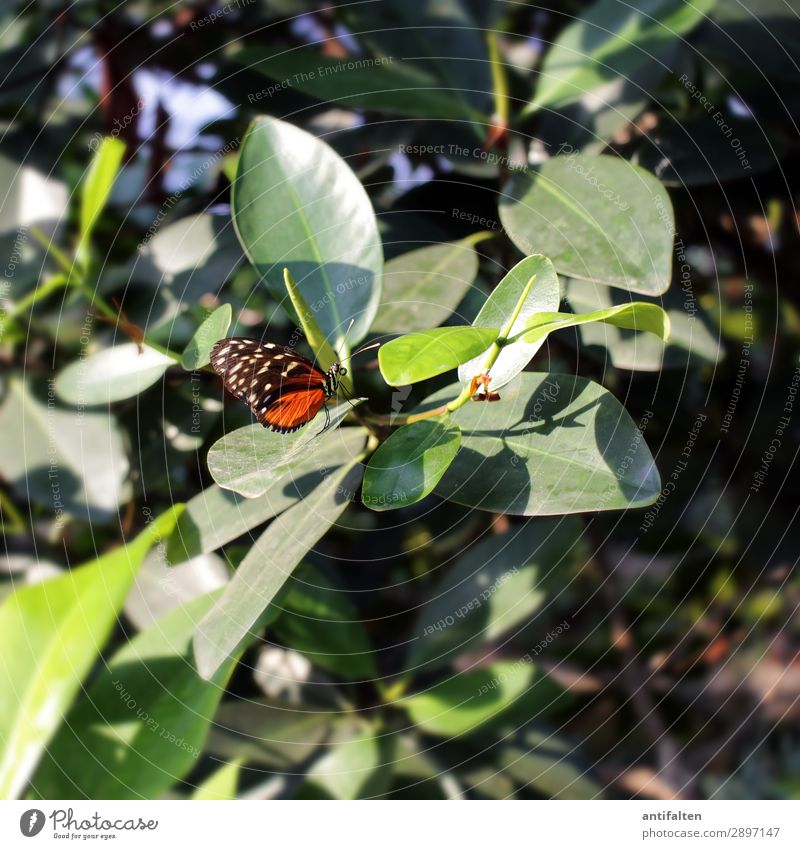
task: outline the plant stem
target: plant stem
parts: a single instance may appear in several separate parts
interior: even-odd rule
[[[504,66],[497,39],[497,33],[490,30],[487,34],[487,42],[495,106],[495,118],[498,126],[507,129],[510,115],[508,85]]]
[[[8,495],[0,489],[0,526],[5,534],[14,533],[21,533],[26,531],[27,527],[24,519]],[[5,520],[7,516],[10,521],[10,525],[6,525]]]
[[[10,318],[14,318],[18,316],[38,301],[48,296],[59,289],[66,287],[68,284],[68,278],[66,274],[56,274],[45,283],[40,286],[38,286],[21,300],[13,305],[7,313]]]

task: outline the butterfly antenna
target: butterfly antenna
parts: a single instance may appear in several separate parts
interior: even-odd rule
[[[357,350],[351,354],[351,357],[355,356],[369,350],[379,347],[382,343],[379,341],[363,347]]]

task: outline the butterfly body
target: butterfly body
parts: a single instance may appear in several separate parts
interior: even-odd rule
[[[244,400],[263,426],[280,433],[288,433],[298,429],[314,418],[327,401],[336,393],[342,376],[348,372],[335,362],[326,373],[309,360],[290,349],[271,343],[264,343],[241,337],[233,337],[218,341],[211,353],[211,366],[222,378],[226,389],[238,398]]]

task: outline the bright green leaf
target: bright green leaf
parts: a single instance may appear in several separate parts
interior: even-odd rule
[[[660,182],[647,171],[616,157],[573,154],[549,159],[536,170],[513,176],[500,200],[500,218],[510,238],[524,254],[541,253],[549,257],[558,273],[645,294],[662,294],[670,285],[674,234],[674,218],[669,196]]]
[[[508,337],[518,334],[537,312],[557,310],[560,299],[560,289],[558,277],[549,259],[540,255],[534,255],[522,260],[509,271],[489,296],[473,323],[477,327],[505,327],[513,316],[517,315],[508,333]],[[490,371],[492,379],[489,389],[494,391],[505,385],[523,370],[542,344],[520,340],[514,344],[504,347]],[[485,351],[459,368],[459,379],[466,384],[476,375],[482,373],[486,355]]]
[[[360,479],[361,469],[359,462],[352,462],[327,475],[311,493],[272,522],[248,552],[216,605],[203,619],[195,632],[194,647],[198,668],[204,677],[211,678],[248,636],[294,569],[344,511],[355,496]],[[273,618],[280,610],[271,611]]]
[[[3,662],[0,666],[0,798],[16,798],[21,794],[38,762],[109,635],[137,571],[151,547],[171,532],[180,509],[173,508],[153,521],[130,543],[62,576],[19,589],[5,599],[0,607],[0,642],[3,647]],[[78,762],[83,769],[86,765],[82,760]]]
[[[345,162],[325,143],[293,125],[273,118],[260,117],[251,124],[242,144],[232,198],[233,215],[237,233],[246,252],[277,300],[292,314],[287,298],[282,269],[287,267],[318,323],[334,348],[342,351],[343,337],[351,319],[355,321],[347,342],[355,343],[366,335],[381,296],[382,247],[372,206],[366,191]]]
[[[204,681],[193,668],[191,653],[192,631],[220,592],[202,596],[169,613],[114,654],[75,705],[51,745],[32,783],[38,797],[52,799],[88,798],[97,799],[126,799],[157,798],[195,767],[215,710],[236,661],[226,664],[211,681]]]
[[[494,342],[500,332],[498,328],[460,326],[438,328],[426,331],[407,334],[390,341],[378,349],[378,356],[381,373],[388,384],[398,386],[419,382],[455,368],[484,351]]]
[[[569,327],[596,322],[610,324],[621,328],[652,333],[665,342],[668,338],[670,333],[670,320],[668,315],[659,305],[641,302],[632,302],[605,309],[578,315],[567,313],[541,313],[533,317],[522,334],[522,339],[527,342],[542,341],[552,332]]]
[[[225,336],[230,326],[232,318],[232,309],[230,304],[223,304],[207,316],[197,330],[182,354],[181,365],[185,370],[190,371],[201,368],[210,362],[211,350],[215,344]]]
[[[688,362],[699,364],[714,364],[723,357],[720,342],[704,321],[704,312],[691,293],[674,286],[659,301],[669,315],[670,333],[669,340],[665,343],[655,335],[617,329],[609,325],[586,324],[579,329],[581,349],[590,355],[595,355],[604,362],[610,361],[616,368],[654,372],[662,369],[685,369]],[[572,309],[589,311],[606,310],[618,302],[626,303],[629,296],[621,292],[583,281],[569,280],[564,294]]]
[[[136,343],[132,342],[101,350],[97,353],[71,363],[56,376],[55,387],[59,397],[68,403],[78,406],[106,405],[113,402],[137,396],[161,379],[168,368],[176,364],[175,360],[156,350],[145,345],[141,353]]]
[[[106,204],[121,166],[125,151],[125,145],[120,139],[113,137],[106,137],[97,148],[81,185],[81,211],[80,238],[77,252],[80,257],[88,248],[94,227]]]
[[[541,684],[537,677],[537,671],[532,663],[520,661],[506,661],[472,671],[457,674],[421,693],[410,696],[397,703],[408,711],[411,720],[424,732],[445,737],[454,737],[472,732],[483,724],[496,719],[520,697],[532,688]]]
[[[237,788],[242,762],[238,759],[221,766],[217,769],[197,787],[192,796],[193,800],[205,801],[236,800]]]
[[[400,508],[420,501],[432,491],[457,453],[461,440],[459,427],[449,420],[425,420],[406,425],[393,432],[386,441],[381,444],[372,456],[366,468],[362,490],[362,502],[371,509],[379,511]]]

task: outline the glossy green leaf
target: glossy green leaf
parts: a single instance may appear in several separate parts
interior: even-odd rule
[[[136,343],[131,342],[105,349],[70,364],[57,375],[55,385],[59,397],[68,403],[78,406],[106,405],[113,402],[137,396],[160,380],[168,368],[176,364],[175,360],[148,346],[141,351]]]
[[[180,509],[174,508],[153,521],[130,543],[62,576],[24,587],[5,598],[0,608],[0,634],[4,663],[0,665],[0,737],[3,746],[0,756],[0,798],[15,798],[20,795],[110,633],[137,571],[151,547],[170,533]]]
[[[40,504],[59,517],[64,513],[93,521],[105,521],[116,515],[118,506],[129,497],[125,481],[129,468],[122,435],[114,418],[105,413],[86,413],[81,410],[66,409],[54,403],[52,388],[48,388],[47,397],[33,392],[31,385],[11,379],[0,413],[0,475],[30,500]]]
[[[457,453],[461,440],[460,429],[450,420],[431,420],[418,421],[398,428],[378,448],[369,460],[365,473],[362,491],[362,502],[369,508],[379,511],[401,508],[422,500],[432,491]]]
[[[508,333],[507,339],[518,334],[537,313],[557,310],[560,299],[560,289],[558,277],[549,259],[540,255],[534,255],[522,260],[509,271],[490,295],[473,322],[475,326],[504,328],[513,316],[518,314]],[[490,391],[498,390],[521,372],[541,346],[542,341],[529,342],[521,339],[503,349],[491,369]],[[459,379],[464,383],[468,383],[472,377],[482,373],[486,355],[485,351],[459,367]]]
[[[636,425],[616,398],[599,384],[573,375],[524,373],[502,391],[499,403],[468,403],[451,415],[462,431],[462,447],[435,490],[442,497],[473,508],[523,515],[551,515],[646,506],[655,500],[662,489],[656,465]],[[438,406],[459,389],[451,385],[427,399],[422,409]]]
[[[208,455],[209,472],[220,487],[231,490],[248,498],[255,498],[264,494],[293,469],[302,465],[308,458],[310,452],[324,454],[331,459],[331,465],[346,461],[360,453],[368,433],[362,428],[336,427],[353,408],[345,401],[330,410],[331,426],[324,434],[319,435],[325,423],[325,414],[322,410],[312,421],[299,430],[288,434],[281,434],[267,430],[260,424],[249,425],[227,434],[211,446]]]
[[[307,566],[291,575],[281,602],[282,613],[270,627],[284,644],[305,655],[318,666],[347,681],[369,681],[378,676],[373,647],[364,627],[344,590],[318,569]]]
[[[343,339],[343,355],[338,354],[328,342],[325,334],[319,325],[315,317],[314,312],[307,303],[288,268],[284,268],[283,274],[285,287],[291,304],[298,318],[307,343],[313,351],[316,361],[320,368],[327,371],[347,353],[347,341]],[[343,374],[341,377],[352,393],[351,381]]]
[[[626,329],[652,333],[664,342],[670,335],[670,317],[662,308],[655,304],[642,302],[630,302],[605,309],[577,315],[568,313],[540,313],[532,318],[522,336],[524,341],[542,341],[552,332],[569,327],[592,323],[604,323]]]
[[[598,0],[592,6],[563,31],[545,57],[533,101],[523,114],[544,108],[558,107],[604,87],[609,82],[618,78],[635,80],[644,72],[654,84],[648,69],[661,63],[661,54],[678,39],[689,32],[704,20],[717,0],[694,0],[678,3],[668,0],[641,0],[634,6],[612,0]],[[663,67],[662,75],[668,74],[668,67]]]
[[[500,200],[500,218],[510,238],[524,254],[539,252],[549,257],[558,273],[649,295],[664,293],[670,284],[675,220],[667,191],[652,174],[619,158],[575,154],[567,156],[557,156],[543,163],[537,170],[513,176]]]
[[[466,118],[485,119],[481,114],[467,109],[457,96],[433,75],[407,62],[396,61],[391,57],[380,60],[358,58],[340,59],[322,56],[318,51],[305,49],[275,50],[252,48],[236,54],[236,61],[276,81],[273,92],[295,88],[320,100],[347,108],[357,107],[420,118],[462,120]]]
[[[704,312],[690,289],[685,292],[681,286],[674,285],[659,302],[668,313],[671,335],[666,343],[653,334],[618,329],[610,324],[597,325],[588,324],[579,328],[581,350],[604,361],[610,360],[616,368],[644,371],[658,371],[662,369],[685,369],[688,363],[711,364],[718,362],[723,355],[719,341],[704,320]],[[617,302],[627,303],[629,296],[624,293],[584,281],[569,280],[565,290],[565,297],[574,310],[606,310]]]
[[[486,536],[460,557],[438,582],[421,608],[413,628],[405,668],[418,673],[423,665],[426,671],[452,662],[458,656],[481,642],[490,644],[506,633],[530,621],[545,599],[545,581],[550,573],[565,574],[574,557],[575,547],[581,536],[581,523],[571,516],[555,519],[534,519],[521,526],[513,526],[505,533]]]
[[[181,358],[181,366],[189,372],[209,364],[212,347],[226,335],[232,321],[232,309],[230,304],[223,304],[208,315],[201,324],[185,349]]]
[[[209,678],[234,654],[238,645],[247,638],[294,569],[343,512],[355,497],[361,474],[361,464],[350,462],[326,476],[311,493],[272,522],[245,556],[217,604],[203,619],[195,632],[194,649],[198,668],[204,677]],[[266,616],[274,618],[280,610],[275,608]]]
[[[457,674],[421,693],[407,697],[397,704],[406,709],[412,722],[423,732],[440,736],[453,737],[472,732],[485,723],[496,719],[527,691],[539,684],[537,670],[532,663],[520,661],[505,661],[471,671]]]
[[[121,167],[126,145],[118,138],[109,136],[104,139],[96,150],[81,186],[80,240],[77,251],[79,256],[87,249],[96,223],[106,204],[114,183]]]
[[[242,144],[232,198],[235,227],[244,249],[278,301],[292,313],[286,298],[283,269],[287,267],[331,345],[341,352],[344,334],[352,318],[354,324],[347,341],[352,344],[365,337],[380,300],[383,258],[381,242],[369,196],[348,166],[327,144],[291,124],[261,116],[250,125]]]
[[[203,553],[212,552],[282,512],[312,491],[328,471],[360,453],[366,440],[366,432],[360,428],[343,428],[322,438],[298,456],[296,464],[290,464],[282,475],[269,484],[262,494],[249,498],[213,485],[202,491],[188,501],[167,546],[167,558],[172,563],[178,563]]]
[[[242,764],[238,759],[221,766],[217,769],[197,787],[192,795],[192,799],[198,801],[222,801],[236,799],[238,783]]]
[[[422,331],[438,325],[451,316],[476,279],[478,270],[478,257],[469,238],[456,242],[432,245],[405,253],[389,261],[385,266],[381,302],[371,328],[373,334],[396,334],[400,332]]]
[[[202,679],[192,666],[191,643],[193,629],[220,593],[202,596],[169,613],[114,654],[75,705],[51,745],[31,784],[40,798],[57,799],[83,798],[122,799],[157,798],[195,767],[215,711],[235,662],[227,663],[210,682]]]
[[[419,382],[456,368],[487,349],[497,338],[499,330],[496,326],[492,328],[460,326],[438,328],[426,331],[407,334],[390,341],[378,349],[378,356],[381,373],[388,384],[398,386]]]

